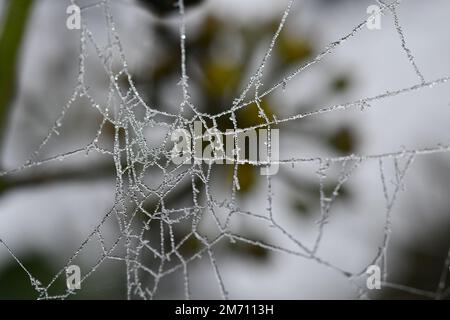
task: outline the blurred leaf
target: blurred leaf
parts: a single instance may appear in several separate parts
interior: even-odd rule
[[[351,128],[347,127],[341,127],[329,138],[328,142],[330,146],[336,150],[341,152],[345,154],[351,153],[355,151],[357,142],[355,133],[353,132]]]
[[[0,299],[35,299],[39,296],[31,284],[30,280],[23,269],[14,261],[0,269]],[[51,280],[56,272],[45,262],[50,260],[46,257],[38,254],[31,254],[20,258],[24,266],[42,283],[46,283]],[[61,289],[61,283],[57,283],[58,287],[54,289]]]
[[[349,76],[345,75],[340,75],[332,80],[331,85],[331,89],[332,91],[337,93],[347,91],[349,88],[351,84],[351,80]]]
[[[2,178],[0,178],[0,194],[2,194],[8,187],[8,185],[6,181]]]
[[[181,253],[183,257],[189,257],[195,254],[201,250],[203,246],[201,242],[195,236],[191,236],[180,246],[179,251]]]
[[[247,243],[240,241],[236,241],[234,242],[228,242],[230,251],[233,253],[241,255],[246,258],[252,258],[260,262],[265,262],[269,259],[270,255],[270,251],[265,248]],[[251,236],[250,239],[257,241],[261,241],[261,239],[257,237]]]
[[[150,11],[160,16],[165,16],[170,14],[179,13],[178,4],[179,0],[139,0],[139,3],[146,8],[150,9]],[[185,8],[189,8],[189,7],[197,5],[203,2],[203,0],[184,0],[184,4]]]
[[[287,64],[292,64],[300,62],[310,57],[313,52],[313,47],[311,43],[308,39],[304,38],[294,38],[290,36],[289,37],[286,33],[282,33],[278,41],[277,46],[277,51],[282,63]]]
[[[259,109],[256,103],[250,105],[240,109],[236,114],[238,125],[241,128],[246,128],[266,123],[265,122],[265,119],[259,115]],[[267,99],[262,99],[260,103],[261,108],[269,119],[272,120],[274,114],[273,109]],[[271,128],[274,128],[273,124]]]
[[[308,200],[313,201],[313,204],[306,202],[308,201],[303,200],[298,197],[292,201],[292,205],[291,206],[295,214],[302,217],[307,218],[311,216],[316,208],[320,203],[320,187],[317,183],[314,187],[303,190],[312,194],[308,196]],[[344,201],[348,199],[351,195],[349,191],[345,186],[341,186],[338,192],[339,195],[336,199],[336,201]],[[324,186],[324,192],[325,196],[331,196],[336,187],[337,183],[329,183]]]
[[[33,0],[16,0],[7,2],[2,32],[0,35],[0,136],[4,134],[6,128],[7,118],[9,114],[9,108],[15,93],[15,88],[17,79],[16,70],[20,50],[22,42],[24,36],[29,15],[31,11]]]
[[[160,59],[158,63],[152,71],[153,82],[154,81],[158,82],[160,81],[164,78],[169,76],[173,74],[174,72],[178,72],[178,63],[179,59],[178,55],[166,55],[165,57]]]
[[[213,16],[208,16],[202,23],[202,25],[200,29],[200,31],[194,41],[197,45],[205,48],[210,46],[212,41],[217,35],[219,30],[224,28],[224,27],[221,21],[217,18]]]
[[[205,73],[204,86],[208,95],[214,98],[220,98],[228,93],[233,92],[237,89],[241,75],[241,70],[238,65],[229,61],[222,61],[218,62],[215,61],[206,63],[204,67]]]
[[[313,211],[309,209],[311,208],[310,207],[305,201],[298,198],[293,201],[292,205],[294,213],[298,214],[302,216],[306,216]]]

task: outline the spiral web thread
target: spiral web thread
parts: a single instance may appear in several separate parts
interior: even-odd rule
[[[201,121],[206,131],[218,130],[217,121],[226,116],[233,124],[234,146],[237,150],[237,134],[260,128],[270,129],[279,124],[342,110],[365,108],[374,102],[447,84],[450,77],[427,80],[421,72],[409,48],[397,12],[402,1],[385,2],[377,1],[381,8],[381,14],[391,16],[400,40],[401,47],[417,77],[418,84],[395,91],[389,91],[347,103],[330,106],[280,119],[266,114],[260,104],[262,98],[285,87],[294,78],[304,72],[360,33],[374,16],[363,21],[347,34],[329,45],[313,59],[301,66],[268,89],[262,90],[264,70],[295,1],[290,0],[278,27],[258,68],[242,92],[225,111],[217,114],[207,114],[199,111],[191,101],[189,82],[186,65],[186,38],[184,5],[182,0],[178,4],[180,20],[179,33],[181,56],[181,78],[179,82],[183,97],[177,113],[164,112],[147,105],[134,85],[111,11],[109,0],[105,0],[82,8],[82,15],[93,8],[102,9],[108,32],[106,46],[100,46],[86,23],[80,31],[80,48],[78,81],[70,98],[46,136],[27,162],[13,170],[1,172],[0,176],[5,176],[85,153],[99,153],[113,159],[116,171],[115,200],[111,208],[49,283],[43,284],[34,276],[0,237],[0,243],[27,274],[40,299],[65,299],[78,292],[68,289],[57,296],[49,293],[58,279],[64,278],[66,269],[85,249],[89,243],[97,243],[102,253],[89,270],[83,270],[82,283],[97,271],[99,266],[110,259],[126,264],[127,298],[151,299],[156,297],[161,283],[166,277],[176,272],[183,273],[185,297],[191,298],[189,269],[191,262],[206,256],[217,279],[218,289],[225,300],[229,295],[214,253],[216,244],[224,241],[239,242],[313,261],[331,269],[347,279],[354,287],[358,297],[367,297],[367,289],[357,281],[365,276],[366,267],[357,272],[351,272],[329,262],[317,254],[331,214],[331,208],[341,189],[362,162],[378,161],[381,183],[386,203],[384,233],[378,252],[366,265],[379,265],[382,270],[382,285],[428,298],[444,298],[450,296],[450,289],[446,285],[450,262],[450,250],[435,292],[426,291],[388,282],[386,262],[391,232],[391,214],[397,198],[403,187],[403,181],[412,162],[420,156],[450,152],[450,145],[440,144],[428,148],[371,155],[352,155],[328,158],[318,157],[271,160],[271,142],[269,137],[267,144],[269,158],[265,161],[249,161],[236,158],[239,152],[234,152],[234,168],[231,194],[225,201],[218,201],[211,189],[211,175],[215,164],[202,164],[195,161],[190,165],[175,165],[171,162],[170,133],[181,128],[193,132],[193,121]],[[320,213],[317,236],[312,247],[307,246],[287,231],[277,220],[277,214],[272,209],[273,192],[271,175],[267,175],[267,212],[252,212],[239,209],[236,194],[240,188],[238,176],[239,165],[247,163],[261,168],[270,165],[291,166],[303,163],[311,163],[317,166],[317,176],[320,187]],[[72,105],[81,97],[86,98],[102,118],[97,134],[86,147],[42,160],[37,160],[43,148],[58,134]],[[231,231],[230,222],[233,217],[242,215],[257,219],[272,227],[272,232],[279,232],[295,246],[295,250],[251,239]],[[102,106],[96,102],[85,82],[85,65],[88,45],[92,45],[110,81],[106,105]],[[192,195],[192,206],[180,208],[166,208],[165,198],[185,180],[190,180]],[[263,124],[242,128],[237,125],[236,111],[255,104],[259,111],[258,117],[264,120]],[[339,180],[331,195],[325,195],[324,184],[328,170],[333,164],[342,168]],[[144,130],[155,127],[167,128],[167,133],[158,147],[150,148]],[[113,125],[115,131],[112,151],[100,146],[99,141],[106,124]],[[116,223],[120,231],[112,245],[107,245],[101,230],[108,221]],[[207,237],[196,228],[205,216],[211,217],[217,230],[215,237]],[[395,164],[396,187],[389,193],[383,167],[389,160]],[[194,255],[186,257],[180,253],[180,247],[192,237],[203,245]],[[163,177],[156,188],[149,187],[144,180],[150,170],[159,170]],[[175,239],[173,228],[177,224],[189,225],[192,230],[181,239]],[[144,202],[156,199],[156,209],[149,213],[144,207]],[[155,267],[145,266],[145,256],[151,256],[158,261]],[[113,56],[118,56],[121,67],[119,72],[113,70]],[[154,243],[147,238],[150,233],[159,234],[160,243]],[[137,108],[145,108],[145,117],[141,120],[137,115]],[[203,184],[204,202],[200,198],[199,183]],[[128,89],[123,89],[121,79],[125,79]],[[123,141],[119,138],[121,129],[125,137]],[[186,118],[186,110],[195,115]]]

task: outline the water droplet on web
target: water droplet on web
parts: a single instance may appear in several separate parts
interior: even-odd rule
[[[42,283],[38,280],[34,278],[32,278],[31,281],[33,285],[38,287],[42,285]]]
[[[363,100],[360,104],[360,108],[361,112],[362,112],[371,107],[371,106],[368,102],[364,101]]]
[[[86,147],[85,150],[85,156],[89,156],[89,154],[94,147],[92,146],[94,145],[90,145]]]

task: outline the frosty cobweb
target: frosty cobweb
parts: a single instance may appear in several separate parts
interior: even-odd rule
[[[450,145],[438,144],[423,149],[407,150],[371,155],[350,155],[339,157],[299,157],[255,162],[251,165],[262,167],[276,163],[282,166],[291,166],[301,163],[314,163],[320,187],[320,216],[317,226],[317,237],[312,247],[302,243],[279,223],[271,203],[276,194],[273,190],[271,177],[267,175],[267,212],[252,212],[239,209],[236,193],[240,187],[238,175],[239,165],[246,161],[234,159],[233,183],[227,200],[221,202],[211,189],[211,171],[215,169],[213,164],[203,165],[195,161],[190,165],[173,165],[168,148],[170,133],[180,128],[192,131],[193,121],[201,121],[205,130],[218,129],[217,122],[222,116],[231,119],[234,134],[260,128],[270,129],[277,124],[349,109],[362,109],[377,101],[446,84],[450,78],[426,79],[407,44],[397,11],[402,1],[377,1],[383,14],[392,18],[403,51],[418,79],[418,84],[398,90],[389,91],[347,103],[330,106],[284,118],[267,115],[260,105],[261,99],[286,87],[292,79],[305,72],[352,38],[357,37],[366,26],[367,20],[363,21],[347,34],[329,45],[313,59],[283,77],[278,83],[266,88],[262,81],[265,68],[295,1],[290,0],[261,62],[243,90],[225,111],[215,114],[205,114],[192,102],[186,64],[186,32],[183,0],[178,1],[179,17],[179,38],[181,55],[179,88],[182,93],[182,100],[176,113],[165,112],[146,104],[133,82],[108,0],[103,0],[82,9],[83,14],[94,8],[101,9],[108,32],[107,46],[100,45],[87,25],[83,24],[80,34],[79,72],[73,93],[48,133],[26,163],[12,170],[0,173],[5,176],[84,153],[99,153],[107,156],[113,161],[116,172],[115,200],[110,209],[50,282],[40,283],[7,245],[7,239],[0,238],[0,243],[24,271],[40,299],[65,299],[78,292],[69,289],[56,295],[49,293],[56,281],[65,276],[65,270],[85,249],[88,243],[98,243],[102,252],[95,264],[83,272],[82,282],[96,272],[99,266],[108,260],[122,261],[126,266],[127,298],[151,299],[157,297],[161,282],[169,275],[178,272],[183,273],[185,298],[191,298],[189,267],[191,263],[202,256],[206,256],[216,277],[217,287],[224,299],[229,297],[226,282],[223,278],[214,251],[216,244],[225,241],[240,242],[309,260],[332,269],[353,284],[358,297],[367,297],[367,290],[357,282],[365,273],[365,267],[357,272],[345,270],[317,254],[331,214],[332,207],[342,187],[363,162],[378,161],[380,178],[385,200],[385,225],[383,238],[377,254],[366,265],[376,264],[382,267],[384,286],[431,298],[447,297],[450,293],[446,283],[450,260],[450,252],[445,262],[439,284],[434,293],[388,282],[386,262],[391,232],[391,216],[398,194],[402,191],[404,178],[416,157],[450,152]],[[86,98],[103,119],[92,141],[86,147],[38,161],[42,150],[64,125],[66,113],[80,97]],[[229,220],[238,215],[245,215],[264,222],[272,227],[271,231],[281,233],[295,246],[295,250],[256,240],[232,232]],[[109,80],[107,103],[103,105],[95,100],[85,80],[87,49],[88,45],[93,47]],[[181,208],[166,208],[165,199],[169,193],[177,189],[183,179],[191,179],[192,206]],[[256,104],[260,113],[254,116],[265,120],[260,124],[240,129],[236,119],[236,111]],[[157,147],[150,147],[144,131],[157,126],[167,128],[167,133]],[[336,165],[342,169],[337,184],[330,194],[325,193],[324,183],[331,165]],[[111,244],[107,244],[102,233],[102,226],[108,222],[115,222],[121,232]],[[213,219],[217,230],[213,239],[203,234],[196,228],[206,215]],[[388,191],[384,168],[385,163],[396,163],[396,182],[393,191]],[[99,142],[107,123],[114,128],[113,149],[103,148]],[[184,257],[179,249],[192,237],[202,244],[193,256]],[[173,228],[179,223],[189,227],[190,231],[181,239],[175,239]],[[159,171],[157,187],[149,186],[145,179],[150,169]],[[151,199],[157,204],[151,213],[143,205]],[[146,265],[146,255],[159,261],[156,267]],[[112,59],[114,55],[119,57],[121,70],[113,68]],[[198,183],[204,184],[204,201],[200,200]],[[137,107],[145,110],[145,117],[137,117]],[[150,240],[149,233],[159,235],[159,241]],[[124,78],[127,88],[122,87]],[[268,146],[270,155],[270,139]]]

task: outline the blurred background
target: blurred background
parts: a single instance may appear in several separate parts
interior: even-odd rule
[[[78,32],[65,28],[69,1],[43,0],[1,0],[0,8],[0,171],[14,169],[26,162],[48,132],[71,95],[77,81],[80,41]],[[59,271],[114,203],[115,187],[115,167],[108,157],[93,153],[0,177],[0,237],[33,275],[45,284]],[[450,93],[446,84],[376,101],[367,109],[353,108],[280,124],[280,158],[376,154],[422,148],[449,143]],[[268,0],[186,0],[187,62],[192,101],[200,111],[211,114],[226,110],[242,90],[264,55],[288,2]],[[416,85],[417,78],[404,52],[391,15],[382,16],[381,30],[363,30],[333,53],[263,99],[262,106],[267,114],[281,118]],[[432,292],[436,291],[450,244],[450,162],[447,153],[417,157],[409,170],[392,212],[392,231],[387,260],[389,282]],[[146,102],[160,110],[175,113],[181,101],[178,17],[172,1],[111,0],[111,6],[130,70],[138,90]],[[224,242],[215,247],[216,259],[230,297],[238,299],[351,299],[359,297],[355,287],[342,275],[316,262],[242,243]],[[376,255],[383,240],[386,207],[377,161],[364,161],[342,188],[332,210],[318,254],[332,264],[355,273],[365,269]],[[264,88],[268,88],[324,50],[326,46],[347,34],[367,17],[366,9],[375,1],[357,0],[298,0],[294,5],[265,71]],[[450,44],[448,40],[450,2],[443,0],[403,2],[398,12],[407,43],[427,81],[450,75]],[[279,222],[290,233],[310,247],[315,241],[320,216],[319,181],[313,163],[282,167],[273,180],[273,210]],[[41,155],[43,159],[83,147],[94,137],[102,117],[82,98],[74,104],[64,122],[60,134],[47,144]],[[125,265],[121,261],[105,261],[89,279],[74,298],[121,299],[126,297]],[[4,247],[0,245],[0,298],[37,298],[26,274]],[[240,166],[238,202],[241,209],[263,213],[267,206],[266,179],[252,166]],[[190,264],[189,270],[192,298],[220,298],[219,286],[207,256]],[[240,219],[236,224],[239,233],[256,240],[287,247],[292,246],[283,236],[251,219]],[[101,63],[92,53],[87,62],[87,80],[90,90],[100,97],[106,94],[109,86]],[[157,298],[184,298],[182,272],[161,281]],[[232,169],[224,165],[213,182],[213,190],[219,199],[230,198]],[[105,23],[100,10],[85,11],[83,18],[96,37],[105,37]],[[181,185],[167,200],[166,207],[180,207],[193,200],[190,185]],[[385,288],[368,294],[375,299],[425,298],[410,292]],[[251,106],[236,114],[240,128],[261,123],[256,106]],[[99,247],[86,248],[75,262],[88,271],[99,257]],[[329,195],[338,181],[340,166],[331,167],[324,184]],[[389,190],[394,187],[395,169],[393,160],[385,160],[385,174]],[[201,244],[191,240],[183,248],[183,255],[190,256],[200,249]],[[112,239],[118,231],[114,224],[107,224],[102,231]],[[107,138],[114,139],[114,128],[106,126],[103,130]],[[190,224],[177,227],[175,239],[190,228]],[[64,287],[64,278],[55,284],[55,293]],[[217,125],[222,129],[232,128],[225,120]],[[96,2],[76,1],[83,7]]]

